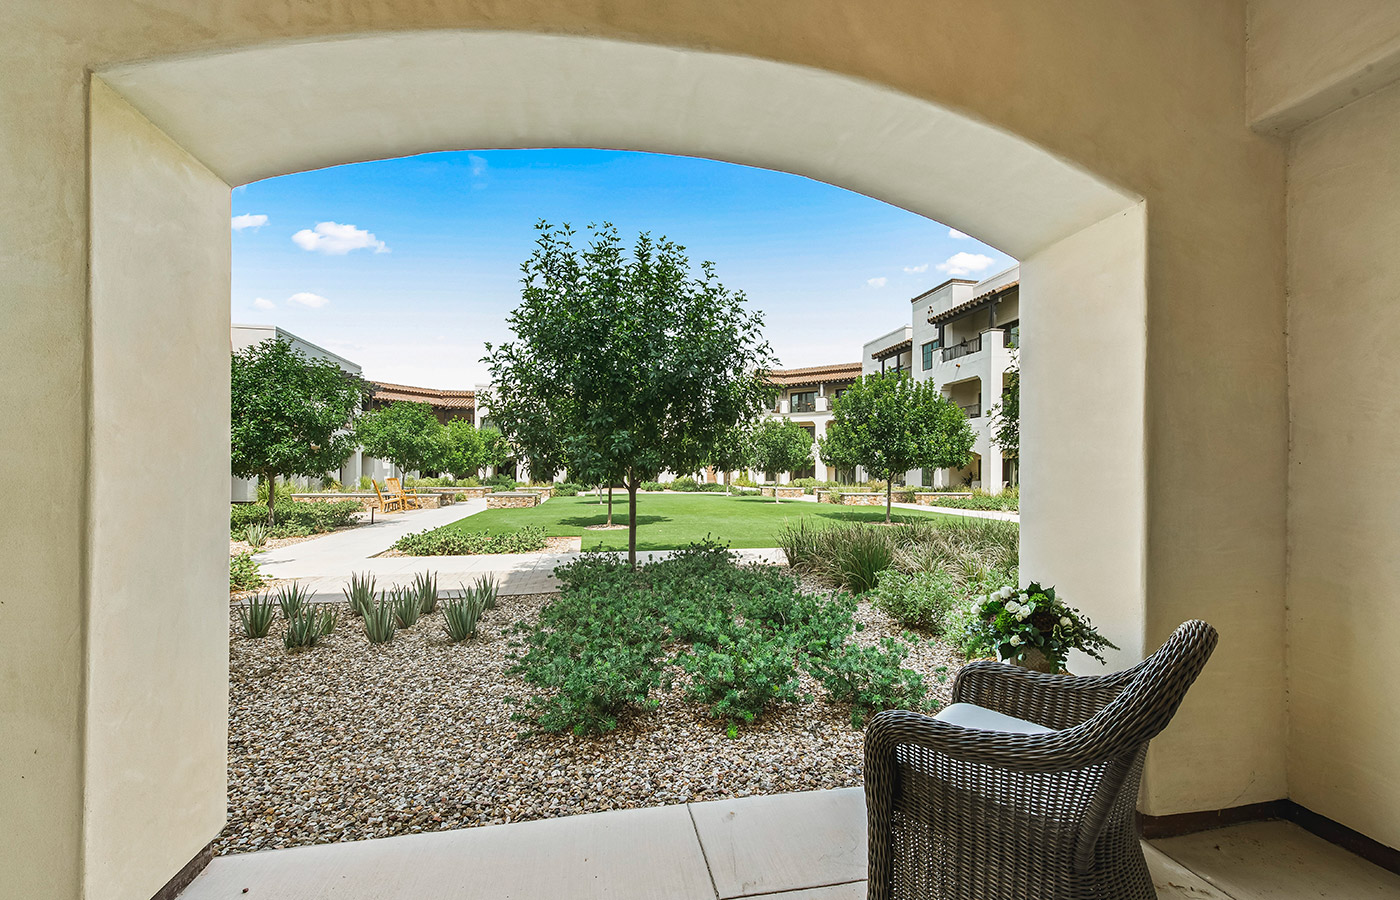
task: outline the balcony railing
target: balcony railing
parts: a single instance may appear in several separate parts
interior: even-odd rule
[[[981,402],[967,405],[958,404],[965,413],[968,419],[973,419],[981,417]]]
[[[791,403],[791,412],[795,414],[798,413],[812,413],[816,411],[816,403],[815,399],[801,401],[794,399]]]
[[[944,363],[978,352],[982,349],[982,335],[977,335],[958,344],[944,348],[941,352],[941,358]]]

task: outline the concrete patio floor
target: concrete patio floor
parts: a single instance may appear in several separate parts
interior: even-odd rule
[[[863,790],[850,788],[621,811],[349,843],[321,845],[216,858],[180,896],[184,900],[467,900],[474,898],[532,898],[721,900],[778,895],[782,900],[854,900],[865,897],[866,853]],[[1340,850],[1287,822],[1262,822],[1144,844],[1159,898],[1206,900],[1283,900],[1400,898],[1400,877]]]

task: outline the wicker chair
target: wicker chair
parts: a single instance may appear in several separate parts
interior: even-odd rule
[[[1015,723],[1004,729],[970,728],[904,710],[881,713],[869,724],[865,747],[865,787],[868,813],[869,865],[868,897],[872,900],[1155,900],[1156,896],[1136,832],[1135,807],[1148,741],[1165,728],[1217,644],[1217,631],[1202,621],[1182,624],[1155,654],[1124,672],[1094,677],[1043,674],[996,662],[973,662],[962,669],[953,684],[953,700],[965,713]]]

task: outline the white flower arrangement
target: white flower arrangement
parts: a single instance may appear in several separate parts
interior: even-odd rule
[[[1103,662],[1103,648],[1117,648],[1097,632],[1086,617],[1056,598],[1054,588],[1043,588],[1036,582],[1023,589],[1006,586],[988,594],[978,607],[978,623],[970,627],[974,646],[1005,660],[1026,665],[1030,659],[1055,672],[1062,671],[1069,651],[1078,649]]]

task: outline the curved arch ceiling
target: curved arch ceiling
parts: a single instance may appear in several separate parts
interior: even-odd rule
[[[923,100],[824,71],[752,58],[581,37],[481,31],[437,31],[262,46],[224,53],[135,63],[97,73],[142,113],[231,185],[312,168],[437,150],[540,147],[600,147],[697,156],[791,172],[854,190],[958,227],[1021,259],[1135,202],[1135,198],[1019,138]]]

